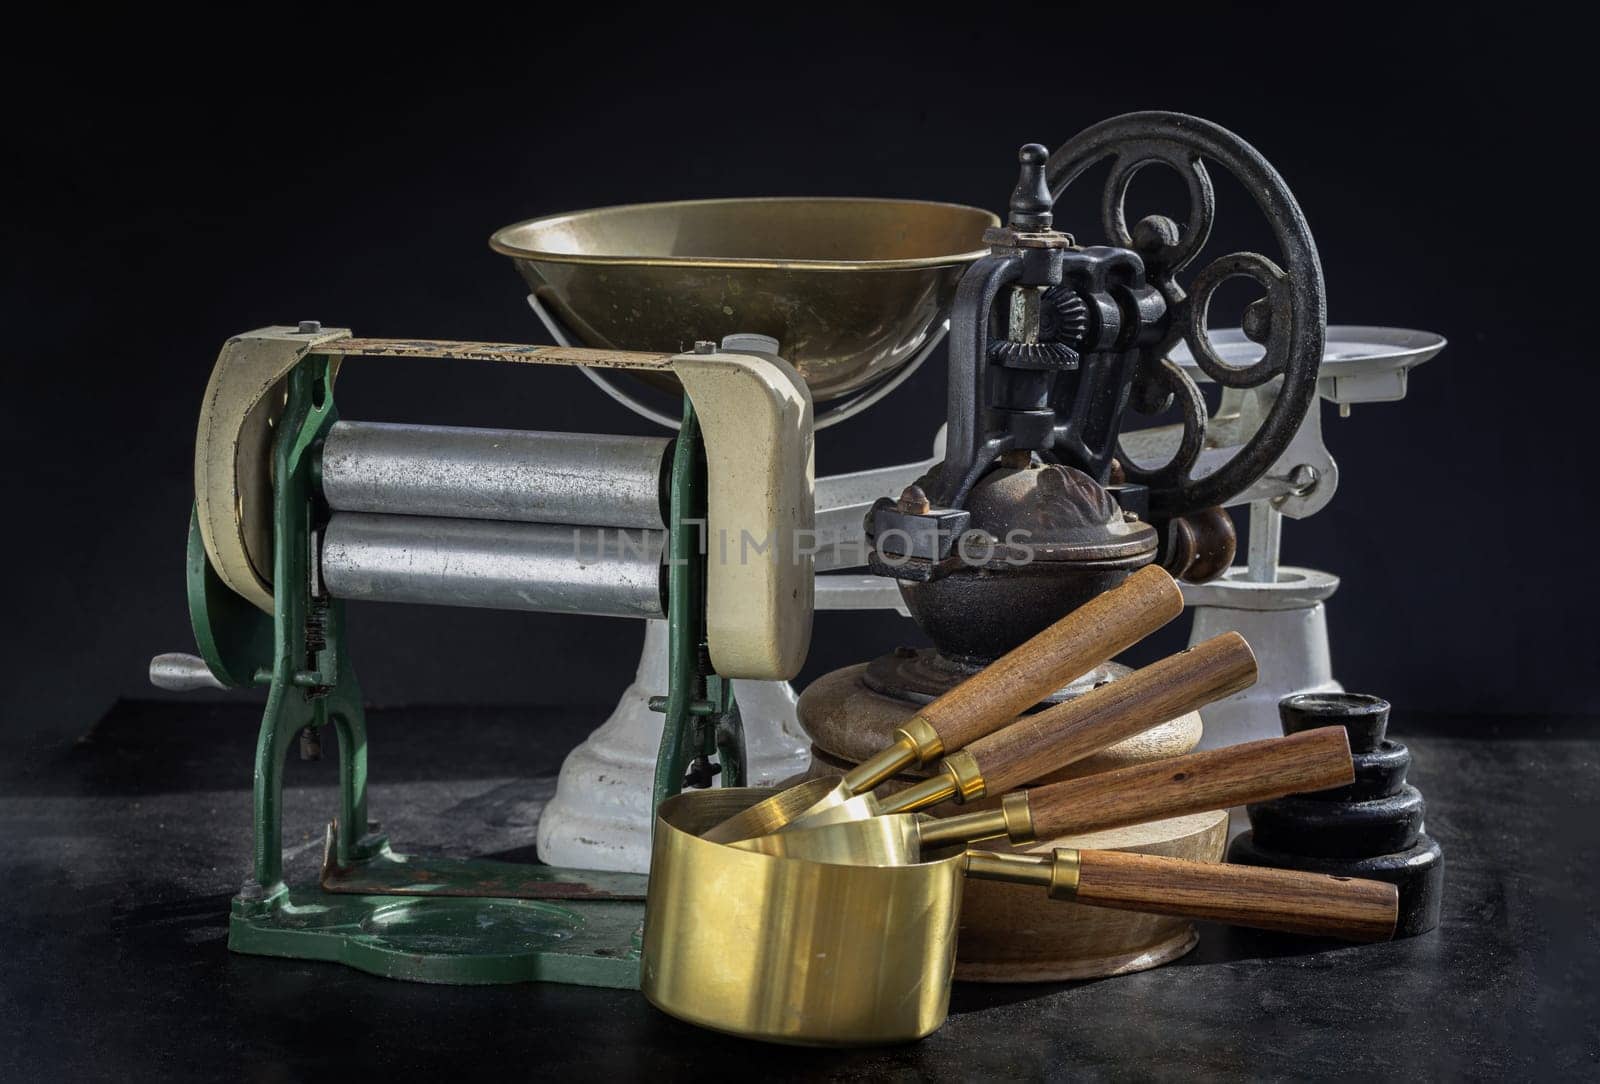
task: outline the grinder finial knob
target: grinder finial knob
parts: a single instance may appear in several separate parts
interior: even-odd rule
[[[1019,179],[1010,199],[1009,210],[1009,226],[1014,229],[1033,232],[1048,230],[1052,227],[1053,200],[1045,180],[1045,167],[1049,153],[1044,145],[1033,143],[1019,148],[1018,159],[1020,164]]]

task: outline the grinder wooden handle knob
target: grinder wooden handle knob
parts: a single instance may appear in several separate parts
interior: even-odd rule
[[[924,760],[964,746],[1006,724],[1054,690],[1084,674],[1177,617],[1184,610],[1181,590],[1167,571],[1149,565],[1128,577],[1121,585],[1094,598],[921,709],[916,716],[935,733],[942,748],[924,754]]]
[[[1024,717],[1002,731],[971,743],[966,750],[982,774],[984,794],[1001,794],[1025,782],[1093,754],[1106,747],[1252,685],[1257,675],[1256,660],[1247,642],[1235,632],[1228,632],[1161,660],[1064,703]]]
[[[1062,835],[1092,832],[1345,785],[1355,778],[1347,735],[1343,727],[1330,726],[1281,738],[1272,738],[1128,767],[1029,789],[1028,808],[1033,838],[1046,839]]]

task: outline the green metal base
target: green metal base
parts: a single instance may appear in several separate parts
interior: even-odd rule
[[[494,984],[541,981],[637,990],[644,904],[636,901],[586,901],[560,905],[543,901],[338,895],[312,887],[282,888],[269,903],[236,899],[230,920],[229,949],[240,953],[336,962],[387,978],[450,984]]]
[[[282,886],[258,898],[252,888],[233,899],[228,947],[242,953],[331,961],[390,978],[452,984],[487,984],[544,981],[628,989],[638,989],[646,876],[635,874],[568,870],[532,864],[406,856],[393,853],[383,836],[369,835],[350,860],[338,861],[338,822],[328,826],[321,886]]]
[[[558,904],[544,900],[332,894],[314,886],[280,886],[265,899],[235,897],[230,918],[229,949],[240,953],[335,962],[387,978],[449,984],[497,984],[538,981],[627,989],[638,989],[644,903],[636,900],[574,900]]]

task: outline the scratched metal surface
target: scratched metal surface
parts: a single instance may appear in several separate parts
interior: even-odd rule
[[[569,1075],[579,1078],[942,1079],[1524,1078],[1594,1077],[1600,1052],[1593,974],[1598,947],[1591,829],[1600,806],[1600,724],[1581,720],[1397,720],[1394,729],[1417,753],[1413,778],[1429,799],[1429,831],[1443,842],[1448,865],[1443,927],[1415,941],[1356,948],[1208,926],[1194,955],[1161,970],[1096,982],[1029,986],[957,985],[948,1024],[922,1044],[863,1051],[783,1050],[706,1034],[655,1012],[635,993],[554,986],[455,988],[393,982],[332,965],[236,956],[225,950],[225,914],[248,857],[250,757],[256,710],[247,704],[120,703],[93,727],[53,722],[0,760],[0,1045],[14,1079],[302,1079],[334,1070]],[[373,811],[402,848],[424,852],[532,858],[537,819],[563,755],[597,720],[551,709],[404,709],[372,713]],[[286,825],[294,877],[313,875],[333,797],[333,760],[291,765]]]

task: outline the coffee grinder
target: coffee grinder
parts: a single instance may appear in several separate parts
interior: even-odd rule
[[[813,774],[845,770],[881,749],[915,710],[1151,560],[1189,582],[1204,582],[1228,570],[1236,548],[1232,523],[1221,506],[1259,480],[1289,444],[1316,395],[1325,331],[1325,292],[1314,241],[1291,191],[1267,161],[1239,137],[1205,120],[1173,113],[1137,113],[1096,124],[1050,155],[1037,143],[1023,147],[1007,223],[985,233],[990,250],[962,277],[951,316],[945,455],[911,485],[874,503],[864,522],[872,571],[897,581],[906,606],[933,647],[900,649],[824,676],[803,692],[798,718],[813,741]],[[1056,912],[1029,916],[1061,933],[1041,956],[1036,942],[1025,959],[1009,957],[997,916],[1021,906],[1005,885],[970,885],[958,976],[996,980],[1075,978],[1152,966],[1186,952],[1196,937],[1190,924],[1141,916],[1109,922]],[[1251,252],[1226,254],[1189,274],[1211,232],[1216,203],[1206,163],[1217,163],[1239,180],[1270,223],[1282,260]],[[1226,839],[1226,813],[1179,819],[1068,843],[1218,860]],[[1249,436],[1212,424],[1196,382],[1168,356],[1181,342],[1203,374],[1227,390],[1274,385],[1270,407]],[[1208,308],[1220,284],[1250,278],[1265,294],[1244,310],[1243,333],[1265,353],[1244,366],[1224,361],[1207,333]],[[1101,206],[1107,245],[1083,245],[1054,226],[1053,205],[1070,183],[1107,158],[1112,162]],[[1065,777],[1186,752],[1200,742],[1200,720],[1187,715],[1061,772]],[[1176,170],[1187,183],[1191,206],[1185,222],[1154,214],[1129,226],[1123,204],[1134,175],[1154,163]],[[1144,437],[1166,460],[1129,456],[1118,441],[1133,416],[1176,412],[1181,420]],[[1047,704],[1069,699],[1126,671],[1110,663],[1049,696]]]

